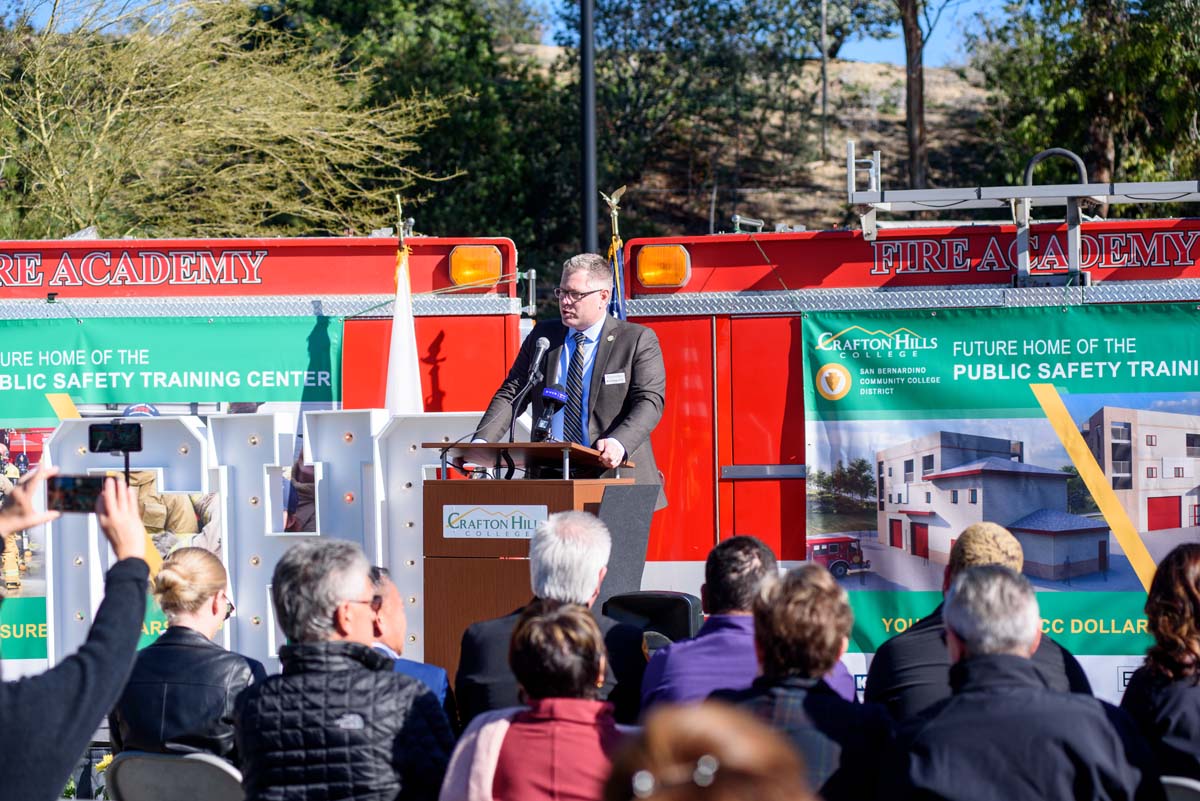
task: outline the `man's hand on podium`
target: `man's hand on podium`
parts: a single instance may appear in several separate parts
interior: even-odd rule
[[[611,438],[596,440],[595,448],[600,454],[600,461],[607,468],[611,469],[616,467],[624,461],[625,455],[625,448],[618,440]]]
[[[465,461],[462,457],[456,457],[452,463],[462,472],[466,474],[473,479],[488,477],[487,469],[482,465],[472,462]],[[471,444],[480,443],[487,443],[486,439],[476,437],[471,440]]]

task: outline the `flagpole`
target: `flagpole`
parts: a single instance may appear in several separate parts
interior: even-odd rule
[[[405,230],[400,197],[397,196],[398,245],[395,274],[395,293],[387,369],[385,396],[385,406],[392,415],[405,414],[421,414],[424,410],[423,396],[412,306],[410,268],[410,247],[406,244]]]

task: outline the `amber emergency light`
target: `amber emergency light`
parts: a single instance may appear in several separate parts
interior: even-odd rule
[[[499,282],[502,274],[502,258],[499,248],[493,245],[458,245],[453,248],[449,258],[450,266],[449,270],[452,283],[459,286],[494,286]]]
[[[690,253],[681,245],[646,245],[638,251],[636,272],[639,282],[646,287],[682,287],[690,278]]]

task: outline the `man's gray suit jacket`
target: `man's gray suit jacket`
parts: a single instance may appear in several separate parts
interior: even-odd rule
[[[656,334],[647,327],[607,316],[600,334],[589,387],[589,407],[586,411],[588,434],[592,447],[601,438],[615,438],[625,447],[628,460],[633,462],[632,476],[638,484],[662,484],[651,448],[650,435],[661,418],[664,401],[665,373],[661,350]],[[542,390],[553,377],[569,329],[558,319],[538,322],[524,341],[507,377],[495,394],[481,421],[477,436],[491,442],[506,441],[513,412],[512,401],[526,381],[537,338],[544,336],[550,341],[543,380],[532,388],[521,408],[516,410],[518,417],[528,405],[535,421],[542,412]],[[658,507],[666,505],[661,489]],[[613,477],[616,471],[607,471],[603,477]],[[565,375],[558,382],[565,385]]]

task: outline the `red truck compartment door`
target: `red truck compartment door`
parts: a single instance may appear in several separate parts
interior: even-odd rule
[[[803,387],[803,359],[800,317],[732,318],[729,328],[729,409],[718,417],[722,424],[731,427],[732,452],[721,456],[721,481],[733,486],[733,530],[721,535],[752,534],[767,542],[781,559],[798,560],[805,559],[806,484],[803,479],[805,458]]]

